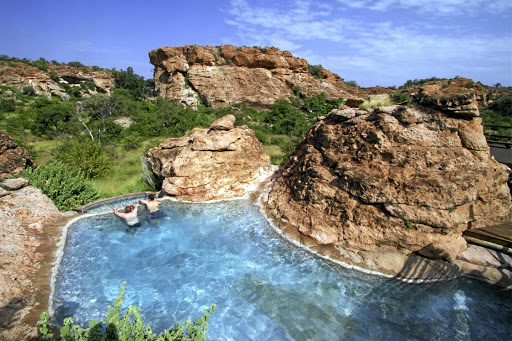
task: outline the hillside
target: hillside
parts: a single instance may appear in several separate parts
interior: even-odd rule
[[[35,62],[15,60],[5,60],[0,60],[0,86],[12,87],[29,92],[33,91],[36,95],[53,96],[57,96],[63,98],[69,98],[73,93],[82,96],[87,96],[99,93],[106,94],[110,94],[114,88],[114,77],[111,71],[94,67],[84,66],[77,62],[67,64],[49,63],[42,59]]]

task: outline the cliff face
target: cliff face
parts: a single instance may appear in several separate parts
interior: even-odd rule
[[[300,240],[307,245],[330,245],[341,253],[354,252],[346,261],[363,267],[395,274],[407,259],[400,256],[414,252],[427,257],[451,262],[467,247],[461,233],[467,229],[512,221],[512,204],[509,190],[506,184],[509,170],[490,156],[478,110],[476,95],[469,89],[453,92],[439,84],[422,88],[416,93],[412,106],[390,106],[367,111],[354,109],[336,110],[315,124],[304,140],[275,176],[269,194],[265,198],[269,212],[283,228]],[[392,266],[364,259],[373,253],[374,257],[394,253],[401,260]]]
[[[301,58],[293,57],[291,53],[274,48],[263,48],[237,47],[230,45],[201,47],[203,46],[161,47],[149,53],[150,61],[155,67],[154,76],[156,92],[173,103],[196,106],[201,102],[208,106],[216,107],[233,105],[239,103],[246,103],[258,106],[268,106],[278,99],[288,98],[299,93],[303,96],[310,97],[325,92],[328,97],[364,100],[373,90],[361,90],[344,83],[341,77],[324,69],[315,77],[309,72],[307,60]],[[395,91],[381,87],[378,93],[390,93]]]
[[[157,147],[150,149],[146,155],[153,172],[163,183],[162,190],[168,195],[181,199],[196,201],[203,201],[244,196],[258,185],[263,177],[270,175],[272,168],[269,157],[262,145],[256,137],[253,131],[245,126],[237,127],[233,126],[235,119],[234,115],[228,115],[212,123],[209,129],[197,129],[191,135],[178,138],[169,138]]]
[[[89,67],[74,67],[66,65],[59,65],[47,64],[47,70],[41,70],[34,66],[15,61],[0,61],[0,85],[18,88],[20,90],[27,86],[31,86],[37,95],[54,96],[65,98],[69,97],[64,88],[65,86],[74,87],[80,87],[82,85],[81,92],[84,96],[100,93],[109,94],[114,88],[114,77],[110,71],[96,71]]]

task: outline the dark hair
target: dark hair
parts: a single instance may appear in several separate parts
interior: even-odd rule
[[[148,197],[149,200],[155,200],[155,195],[153,194],[149,194]]]
[[[126,213],[130,213],[133,209],[133,207],[130,203],[130,205],[128,205],[125,207],[125,211]]]

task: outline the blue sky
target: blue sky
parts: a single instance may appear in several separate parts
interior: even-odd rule
[[[512,0],[265,0],[131,1],[62,1],[48,0],[44,1],[9,1],[2,4],[0,36],[0,54],[36,60],[40,57],[61,62],[79,60],[82,64],[121,69],[132,66],[136,73],[151,78],[153,67],[149,64],[148,51],[163,46],[233,44],[251,46],[273,46],[291,51],[293,55],[307,59],[310,64],[320,64],[347,80],[354,80],[362,86],[382,86],[401,85],[409,79],[435,77],[451,78],[460,75],[491,86],[498,82],[505,86],[512,86]]]

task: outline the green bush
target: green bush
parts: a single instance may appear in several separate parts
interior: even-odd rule
[[[407,104],[411,102],[409,95],[406,93],[396,92],[390,96],[392,102],[396,104]]]
[[[49,71],[49,75],[51,79],[52,81],[53,79],[53,81],[58,83],[59,82],[59,78],[58,74],[54,71]]]
[[[321,65],[309,65],[308,63],[308,70],[310,74],[314,76],[314,78],[319,79],[323,79],[324,77],[323,73],[323,69]]]
[[[253,129],[256,136],[259,141],[264,144],[267,144],[269,140],[268,135],[264,132],[260,130],[255,130]]]
[[[35,62],[36,66],[39,70],[46,71],[48,68],[48,64],[46,60],[42,57],[40,57],[38,61]]]
[[[77,68],[85,66],[80,62],[78,61],[71,61],[66,64],[69,66],[75,67]]]
[[[0,112],[12,112],[16,110],[16,104],[14,100],[10,99],[0,99]]]
[[[28,168],[19,176],[29,180],[31,185],[38,188],[53,201],[59,210],[63,211],[67,211],[98,199],[99,195],[98,191],[94,185],[88,181],[81,170],[72,168],[59,161],[54,161],[46,165],[40,166],[35,169]]]
[[[357,82],[352,80],[353,81],[344,81],[345,84],[351,86],[355,88],[360,88],[360,87]]]
[[[28,85],[24,87],[23,87],[22,91],[24,95],[32,96],[35,95],[35,91],[34,88]]]
[[[99,178],[108,174],[111,167],[111,161],[103,152],[100,143],[89,139],[72,140],[66,140],[56,148],[55,155],[55,159],[60,161],[71,167],[80,169],[86,178]]]
[[[132,340],[136,341],[143,340],[152,340],[161,341],[170,340],[183,341],[188,340],[197,341],[206,340],[206,334],[209,318],[216,306],[214,304],[208,309],[204,309],[204,315],[195,322],[188,320],[183,324],[177,324],[172,329],[164,331],[158,335],[153,332],[151,327],[145,324],[142,320],[140,309],[135,306],[129,306],[123,314],[121,312],[123,302],[125,281],[123,282],[117,297],[114,302],[114,307],[109,306],[107,315],[102,322],[93,320],[89,321],[90,327],[84,328],[74,322],[74,319],[70,317],[64,319],[64,325],[60,330],[60,340],[78,340],[82,341],[91,340]],[[49,320],[48,313],[42,312],[36,325],[40,326],[39,331],[43,340],[55,340]]]

